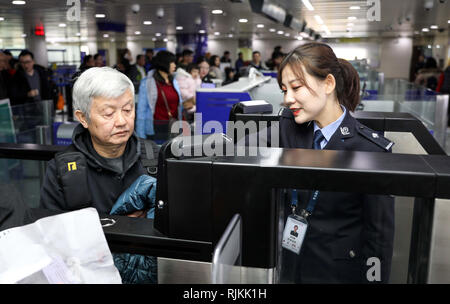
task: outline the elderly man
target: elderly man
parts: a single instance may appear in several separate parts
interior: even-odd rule
[[[146,148],[148,142],[141,142],[134,132],[135,109],[134,100],[134,86],[127,76],[109,67],[94,67],[83,72],[73,86],[73,105],[76,117],[81,123],[75,128],[72,138],[73,143],[66,151],[59,154],[49,162],[41,193],[41,207],[56,210],[74,210],[86,207],[95,207],[99,213],[110,213],[113,206],[119,197],[135,180],[151,171],[150,167],[156,168],[157,149],[154,144],[150,149]],[[128,216],[134,216],[145,217],[145,211],[136,211]],[[144,166],[140,159],[145,157],[152,162],[151,166]],[[149,150],[156,158],[149,159]],[[142,144],[146,152],[141,154],[141,144]]]

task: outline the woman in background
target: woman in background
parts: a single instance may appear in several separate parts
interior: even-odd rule
[[[148,74],[144,81],[142,81],[139,90],[139,100],[137,109],[136,130],[137,135],[142,138],[158,139],[165,138],[170,130],[168,130],[170,120],[182,120],[182,103],[181,94],[177,80],[173,77],[176,67],[175,63],[176,59],[175,55],[167,51],[160,51],[153,59],[153,68]]]
[[[212,55],[210,59],[210,67],[209,72],[212,78],[222,80],[224,80],[224,77],[222,72],[220,69],[220,57],[216,55]]]

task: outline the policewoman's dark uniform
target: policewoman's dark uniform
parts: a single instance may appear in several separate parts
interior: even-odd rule
[[[299,255],[283,249],[282,260],[282,277],[287,277],[297,283],[367,283],[366,273],[374,264],[366,265],[367,259],[371,257],[378,257],[381,262],[381,282],[388,283],[393,251],[394,225],[394,198],[390,196],[353,193],[329,192],[321,191],[313,213],[308,219],[309,225],[301,251]],[[363,125],[353,118],[347,109],[344,119],[323,149],[378,152],[391,152],[392,142]],[[291,111],[285,108],[280,117],[280,146],[286,148],[298,148],[311,149],[313,145],[314,122],[297,124]],[[311,196],[311,191],[299,191],[298,211],[305,208]],[[291,208],[286,208],[286,216],[291,213]]]

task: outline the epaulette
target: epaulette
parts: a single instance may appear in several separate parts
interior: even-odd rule
[[[363,125],[357,125],[356,127],[359,134],[360,134],[367,139],[387,151],[391,149],[394,144],[394,143],[389,140],[388,139],[367,127]]]

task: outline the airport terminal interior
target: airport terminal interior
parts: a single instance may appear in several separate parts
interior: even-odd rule
[[[0,283],[62,283],[239,284],[368,283],[399,284],[450,283],[450,0],[0,0]],[[340,114],[323,125],[326,110]]]

